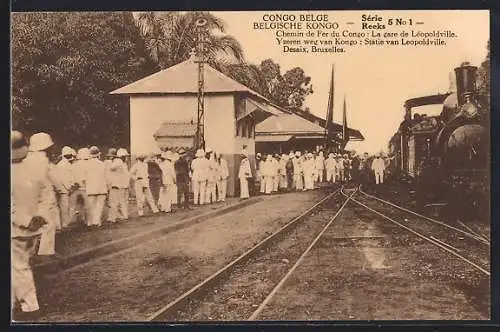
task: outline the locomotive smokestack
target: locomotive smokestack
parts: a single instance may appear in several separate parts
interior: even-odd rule
[[[459,67],[455,68],[456,83],[457,93],[458,105],[463,105],[465,100],[464,94],[471,93],[475,93],[476,89],[477,67],[470,65],[467,61]]]

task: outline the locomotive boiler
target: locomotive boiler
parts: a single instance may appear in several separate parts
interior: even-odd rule
[[[416,98],[405,101],[406,112],[405,119],[389,144],[390,148],[395,156],[396,165],[402,175],[413,183],[419,208],[423,209],[427,206],[441,206],[445,208],[440,211],[455,219],[467,220],[488,217],[489,209],[489,154],[490,150],[489,129],[489,111],[486,107],[486,96],[480,95],[476,86],[477,76],[477,67],[465,63],[455,69],[456,92]],[[437,116],[411,115],[411,108],[428,104],[442,104],[442,112]]]

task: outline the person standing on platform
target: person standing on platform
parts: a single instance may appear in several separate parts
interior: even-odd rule
[[[38,250],[38,255],[48,257],[55,255],[55,243],[56,231],[60,226],[60,212],[58,207],[54,184],[56,183],[55,179],[56,177],[54,168],[48,156],[52,156],[52,151],[54,144],[51,136],[45,133],[37,133],[30,137],[29,152],[24,162],[29,173],[41,184],[42,188],[40,199],[40,205],[41,215],[47,222],[47,226],[41,234],[40,243]]]
[[[351,163],[351,173],[352,179],[355,183],[359,184],[360,183],[359,174],[360,163],[359,156],[356,155],[352,158]]]
[[[384,183],[384,179],[385,163],[383,159],[382,160],[381,155],[377,155],[377,156],[373,161],[371,167],[374,173],[375,177],[375,184],[382,184]]]
[[[90,216],[89,214],[89,226],[93,226],[100,227],[102,224],[103,211],[108,191],[109,180],[108,179],[108,170],[105,164],[100,159],[100,152],[98,146],[93,146],[89,149],[91,158],[88,163],[84,179],[85,183],[86,192],[88,199]]]
[[[129,189],[130,183],[130,175],[127,163],[127,159],[129,155],[126,149],[120,148],[117,152],[117,156],[120,161],[117,160],[116,163],[120,165],[120,170],[117,175],[118,175],[117,183],[119,189],[118,212],[118,218],[122,220],[128,220]]]
[[[147,161],[147,165],[149,180],[149,187],[154,201],[157,206],[158,203],[160,189],[162,186],[162,175],[161,170],[159,166],[159,162],[158,158],[161,152],[154,152],[150,154],[150,155]]]
[[[163,177],[162,181],[163,185],[160,192],[159,205],[158,203],[159,209],[163,212],[170,212],[172,211],[171,207],[173,199],[174,191],[174,187],[176,187],[176,174],[174,166],[172,162],[174,157],[172,151],[165,151],[160,158],[164,160],[160,164],[160,169],[161,167]]]
[[[227,192],[227,183],[229,175],[229,171],[228,166],[226,161],[221,154],[217,155],[218,172],[217,179],[218,201],[220,202],[224,202],[226,198]]]
[[[206,196],[206,186],[208,178],[208,161],[206,158],[205,153],[202,149],[198,149],[195,155],[196,158],[192,161],[191,165],[192,175],[192,180],[194,195],[194,205],[204,205]]]
[[[184,200],[182,205],[184,209],[189,209],[189,181],[190,175],[189,167],[188,163],[186,159],[185,150],[182,148],[178,151],[179,157],[174,163],[174,167],[176,174],[176,182],[177,188],[176,193],[177,201],[177,205],[180,209],[181,205],[181,196]]]
[[[74,196],[73,193],[75,189],[75,182],[73,168],[73,163],[75,160],[75,151],[71,148],[67,146],[64,146],[61,151],[62,159],[56,166],[56,172],[58,180],[56,189],[58,194],[61,224],[62,229],[66,229],[70,224],[73,213],[74,204],[69,203],[71,202],[70,196]]]
[[[272,192],[278,192],[279,188],[279,177],[280,173],[279,162],[279,156],[278,154],[274,154],[274,155],[271,159],[273,166],[273,176],[272,181],[273,185],[272,188]]]
[[[344,159],[340,153],[338,154],[337,165],[337,172],[339,182],[343,183],[344,181],[344,174],[345,170],[344,168],[345,164],[344,163]]]
[[[314,189],[315,169],[315,161],[314,161],[312,153],[308,153],[305,157],[304,163],[303,163],[304,185],[304,190],[310,190]]]
[[[206,153],[207,163],[207,178],[206,195],[205,199],[206,203],[210,204],[216,202],[217,199],[216,196],[217,169],[218,165],[216,164],[215,157],[215,153],[212,149],[207,149]]]
[[[249,191],[248,184],[249,180],[252,176],[252,170],[251,172],[250,162],[246,154],[244,152],[242,155],[242,160],[241,160],[239,169],[238,176],[240,183],[240,198],[242,199],[246,199],[250,197],[249,195]],[[261,161],[261,173],[262,171],[262,167],[264,166]]]
[[[328,157],[325,162],[326,176],[326,181],[330,183],[334,183],[336,182],[335,173],[336,161],[333,153],[329,153]]]
[[[261,194],[265,193],[265,181],[264,177],[262,173],[262,167],[265,162],[265,158],[259,153],[257,153],[257,170],[258,168],[257,176],[259,180],[259,191]]]
[[[47,222],[40,204],[42,197],[44,183],[36,178],[24,161],[28,153],[28,148],[24,135],[18,131],[11,131],[11,239],[11,271],[12,299],[13,321],[30,321],[38,318],[40,311],[32,269],[29,260],[35,256],[36,248],[42,234],[47,226]]]
[[[123,150],[118,150],[121,152],[118,156],[118,151],[110,149],[108,157],[112,157],[111,164],[106,167],[109,186],[108,202],[109,202],[108,222],[115,223],[120,216],[128,215],[128,198],[127,201],[124,192],[125,178],[126,176],[127,183],[129,178],[127,169],[125,164],[121,158],[123,157]]]
[[[274,182],[274,162],[272,161],[273,157],[270,153],[266,158],[265,162],[262,164],[261,171],[264,178],[265,188],[265,194],[270,194],[273,192]]]
[[[159,211],[153,198],[150,188],[149,176],[148,171],[148,165],[145,163],[146,155],[142,153],[137,156],[137,160],[130,170],[130,174],[135,183],[134,186],[136,198],[137,207],[139,216],[144,216],[144,205],[146,200],[154,214],[159,212]]]
[[[294,156],[293,152],[290,152],[286,162],[286,175],[287,187],[287,191],[289,191],[293,190],[293,188],[294,180],[293,182],[294,176],[294,167],[293,162]]]
[[[296,150],[295,157],[293,160],[294,176],[294,188],[297,190],[303,190],[303,179],[302,175],[303,169],[302,170],[301,152]]]
[[[322,183],[324,179],[325,159],[323,153],[323,151],[319,151],[318,155],[315,159],[316,178],[316,182],[318,182]]]
[[[287,181],[286,166],[288,158],[287,154],[282,154],[282,155],[279,162],[279,189],[285,191],[286,191],[288,187]]]
[[[73,165],[73,169],[75,181],[76,190],[74,194],[75,195],[74,202],[75,206],[74,211],[75,211],[74,216],[72,216],[75,220],[83,225],[88,226],[88,202],[85,188],[84,177],[90,156],[88,148],[80,148],[77,153],[77,159]]]

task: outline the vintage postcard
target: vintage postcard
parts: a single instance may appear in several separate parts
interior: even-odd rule
[[[12,85],[11,192],[12,321],[50,323],[313,320],[490,320],[490,13],[486,10],[351,11],[69,12],[15,12],[11,14]]]

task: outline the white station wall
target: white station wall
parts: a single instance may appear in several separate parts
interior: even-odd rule
[[[153,136],[163,122],[188,122],[192,120],[196,123],[197,119],[197,99],[196,95],[170,95],[166,96],[132,96],[130,99],[130,125],[131,153],[146,152],[150,151],[157,146]],[[205,99],[205,136],[206,146],[211,148],[218,152],[227,154],[234,153],[236,127],[235,129],[234,100],[232,95],[207,95]]]

